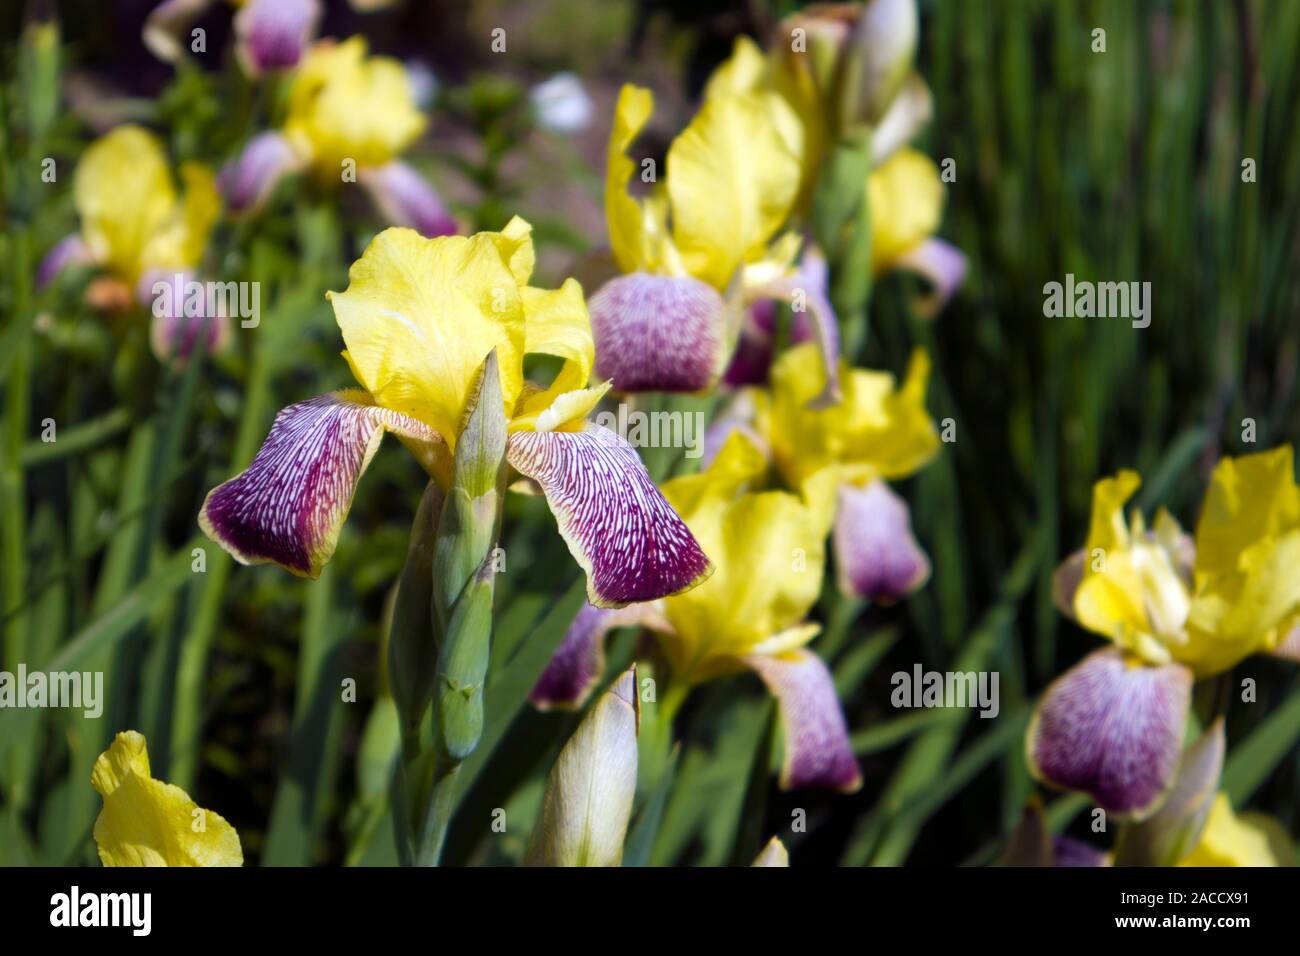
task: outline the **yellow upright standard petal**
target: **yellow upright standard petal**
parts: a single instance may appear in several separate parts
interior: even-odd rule
[[[626,153],[653,113],[654,99],[650,90],[628,84],[622,87],[616,107],[613,126],[608,144],[605,195],[606,218],[610,244],[620,268],[626,273],[643,269],[651,272],[652,264],[647,262],[644,216],[642,205],[628,193],[629,182],[637,169],[637,163]]]
[[[111,273],[133,285],[142,270],[144,253],[151,240],[167,223],[174,213],[176,194],[164,148],[156,137],[138,126],[126,125],[116,128],[89,145],[77,167],[74,186],[75,201],[82,225],[82,232],[94,260]]]
[[[941,221],[944,198],[943,186],[938,168],[928,156],[913,148],[901,148],[871,173],[867,185],[872,230],[871,263],[873,274],[884,273],[897,258],[935,233]]]
[[[667,155],[668,190],[671,204],[673,237],[688,272],[721,290],[727,287],[739,265],[760,258],[767,243],[791,215],[798,195],[801,173],[798,145],[790,143],[791,132],[799,127],[788,104],[777,93],[763,92],[709,97],[686,129],[675,139]]]
[[[842,479],[863,483],[873,478],[899,479],[916,472],[938,452],[940,441],[934,422],[924,406],[930,366],[928,355],[920,349],[913,353],[904,382],[899,386],[892,374],[841,366],[842,403],[825,409],[808,409],[808,402],[821,391],[825,378],[816,346],[808,342],[785,352],[773,366],[770,407],[766,416],[773,456],[788,486],[803,491],[808,480],[826,468],[837,468]]]
[[[136,731],[120,732],[109,749],[98,758],[92,772],[92,783],[103,799],[103,806],[92,831],[104,866],[241,866],[244,860],[237,832],[217,813],[199,808],[182,789],[151,777],[145,738]]]
[[[389,228],[378,235],[350,270],[347,291],[328,294],[347,347],[347,358],[356,376],[379,404],[429,424],[453,449],[472,386],[488,352],[497,350],[506,415],[510,415],[523,386],[522,360],[525,349],[525,312],[517,271],[518,257],[531,258],[517,242],[501,234],[481,233],[468,238],[455,236],[427,239],[410,229]]]

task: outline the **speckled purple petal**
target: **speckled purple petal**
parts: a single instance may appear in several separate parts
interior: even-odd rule
[[[828,268],[824,259],[814,247],[805,250],[795,273],[746,290],[746,299],[773,299],[789,303],[795,309],[796,325],[799,318],[804,318],[817,344],[822,359],[825,381],[823,389],[808,402],[808,408],[825,408],[839,403],[842,399],[839,378],[839,358],[840,348],[837,319],[828,296]]]
[[[706,283],[689,276],[660,276],[637,272],[616,278],[605,284],[588,302],[596,351],[595,369],[598,377],[612,380],[614,389],[625,392],[655,391],[670,392],[697,392],[712,386],[720,371],[726,308],[719,293]]]
[[[234,20],[238,58],[246,70],[254,75],[269,70],[289,68],[297,65],[316,31],[322,12],[320,0],[248,0],[235,15]]]
[[[218,177],[218,187],[231,213],[238,214],[257,211],[265,204],[280,179],[300,167],[301,160],[285,137],[278,132],[269,131],[258,134],[251,138],[240,155],[225,164]]]
[[[1037,778],[1056,787],[1088,793],[1102,809],[1123,818],[1144,819],[1158,808],[1174,778],[1179,761],[1192,684],[1192,672],[1178,663],[1155,667],[1130,661],[1119,648],[1110,647],[1095,651],[1060,677],[1047,689],[1037,707],[1027,736],[1026,751],[1030,767]]]
[[[850,744],[846,722],[828,668],[817,655],[806,649],[800,648],[778,656],[748,655],[742,660],[755,670],[778,701],[784,732],[784,755],[780,784],[783,789],[815,788],[851,792],[861,786],[861,774]]]
[[[634,449],[613,431],[590,423],[580,432],[514,432],[509,437],[506,454],[512,467],[541,486],[569,549],[588,576],[588,599],[599,607],[619,607],[679,593],[700,584],[712,571],[712,565],[687,527],[656,487]]]
[[[43,288],[64,269],[75,264],[86,264],[92,261],[90,251],[79,233],[73,233],[63,238],[49,250],[38,266],[35,282],[37,290]]]
[[[897,261],[897,267],[909,270],[920,275],[931,283],[932,289],[930,293],[918,299],[914,304],[915,311],[923,317],[931,318],[940,311],[964,281],[967,269],[967,259],[956,247],[938,238],[930,238],[902,254]]]
[[[417,442],[437,443],[438,435],[419,421],[367,402],[370,397],[358,389],[327,394],[286,408],[277,415],[268,436],[248,469],[209,492],[198,519],[203,531],[243,564],[276,563],[298,575],[316,578],[333,553],[356,487],[386,430]]]
[[[875,479],[863,489],[846,483],[840,487],[833,537],[833,544],[840,590],[847,595],[857,595],[881,603],[892,603],[920,588],[930,576],[930,562],[912,532],[908,504],[890,489],[886,481]]]
[[[458,223],[448,211],[434,188],[418,171],[402,161],[393,161],[380,167],[364,168],[359,172],[359,182],[367,189],[382,217],[392,225],[414,228],[427,238],[456,234],[458,230]]]
[[[664,626],[666,622],[648,605],[631,605],[619,609],[600,608],[585,602],[530,694],[530,701],[540,710],[577,708],[583,704],[601,677],[605,664],[605,637],[611,629],[626,626],[649,625]]]

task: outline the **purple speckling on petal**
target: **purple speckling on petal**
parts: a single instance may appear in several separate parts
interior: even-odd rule
[[[1041,780],[1058,787],[1087,793],[1106,811],[1136,819],[1146,818],[1159,807],[1178,766],[1192,687],[1192,672],[1178,663],[1155,667],[1130,661],[1119,648],[1110,647],[1095,651],[1060,677],[1047,689],[1036,710],[1026,744],[1030,766]]]
[[[613,387],[620,391],[696,392],[709,387],[715,380],[720,367],[725,305],[719,293],[706,283],[689,276],[663,276],[635,273],[610,280],[590,299],[589,308],[596,349],[596,372],[599,377],[613,380]]]
[[[656,487],[634,449],[615,432],[589,423],[582,432],[517,432],[510,435],[506,453],[511,466],[540,484],[565,540],[578,563],[588,572],[588,600],[599,607],[616,607],[656,599],[690,589],[706,578],[713,568],[689,530]]]

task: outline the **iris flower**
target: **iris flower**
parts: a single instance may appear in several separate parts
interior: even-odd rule
[[[625,274],[606,283],[591,300],[592,320],[597,346],[597,371],[621,391],[699,392],[714,386],[736,347],[741,315],[755,300],[803,298],[830,374],[822,403],[838,398],[833,372],[838,346],[834,315],[821,287],[802,278],[797,263],[801,242],[797,233],[781,231],[798,201],[801,173],[802,137],[799,120],[786,100],[771,90],[733,90],[725,83],[711,83],[699,112],[668,148],[665,176],[646,198],[637,199],[627,191],[631,178],[644,170],[627,152],[651,116],[654,104],[651,91],[628,85],[621,90],[607,151],[606,224],[614,256]]]
[[[841,361],[842,403],[828,408],[810,407],[809,400],[819,392],[822,373],[815,347],[806,343],[787,350],[774,365],[769,389],[750,388],[738,393],[713,424],[706,439],[706,455],[736,429],[746,433],[767,454],[786,488],[800,493],[832,532],[838,580],[842,592],[884,603],[895,601],[925,584],[931,564],[912,534],[908,504],[890,488],[888,482],[908,477],[929,462],[939,449],[939,437],[924,402],[931,361],[923,349],[914,352],[901,385],[889,373],[849,367]]]
[[[152,778],[145,737],[136,731],[119,732],[109,749],[97,759],[92,772],[92,784],[103,799],[103,808],[94,825],[93,834],[103,866],[242,866],[243,858],[239,837],[234,828],[216,812],[201,809],[180,787]]]
[[[823,661],[806,646],[821,629],[805,619],[821,590],[825,529],[817,512],[792,492],[759,489],[768,466],[764,456],[742,432],[733,433],[709,468],[699,474],[672,479],[664,487],[664,494],[718,566],[712,577],[695,589],[657,602],[612,611],[589,606],[581,611],[531,696],[540,707],[576,706],[584,700],[603,672],[605,634],[613,627],[637,623],[651,630],[671,668],[672,679],[688,686],[747,670],[755,672],[777,699],[784,728],[785,752],[780,784],[786,788],[818,787],[851,792],[860,785],[860,776],[831,676]]]
[[[348,290],[328,294],[347,349],[343,354],[361,388],[332,392],[282,410],[248,470],[210,491],[199,518],[203,530],[242,563],[274,562],[296,574],[315,578],[333,553],[357,483],[387,430],[397,435],[445,490],[449,487],[451,459],[480,370],[495,349],[509,432],[506,457],[513,468],[540,487],[576,560],[588,574],[588,600],[604,608],[651,600],[692,587],[710,573],[710,563],[691,534],[654,485],[633,448],[613,432],[585,420],[608,386],[589,386],[594,347],[581,287],[571,278],[555,291],[528,285],[535,260],[529,224],[516,217],[502,231],[427,240],[411,229],[391,228],[380,233],[350,270]],[[548,387],[524,380],[524,355],[556,356],[563,364]]]
[[[153,288],[161,281],[169,285],[164,310],[154,310],[151,339],[158,357],[187,353],[206,323],[209,351],[217,351],[229,336],[229,319],[225,316],[185,318],[174,289],[178,274],[183,282],[193,277],[221,207],[212,171],[201,164],[186,162],[179,169],[181,188],[177,188],[163,144],[151,133],[133,124],[116,127],[87,147],[75,171],[74,202],[80,219],[80,230],[62,239],[47,255],[38,270],[37,285],[49,283],[63,268],[76,264],[95,266],[100,275],[87,294],[94,304],[112,311],[124,311],[134,303],[148,307],[157,297]]]
[[[353,172],[381,213],[393,225],[408,226],[429,237],[456,233],[457,225],[432,187],[416,170],[398,158],[423,132],[427,119],[418,107],[414,81],[400,62],[388,57],[367,55],[366,39],[358,34],[341,43],[323,39],[312,46],[294,72],[289,87],[286,119],[281,129],[254,135],[241,154],[223,168],[219,184],[233,212],[249,212],[262,208],[282,176],[307,170],[321,184],[346,182]]]
[[[317,29],[322,12],[320,0],[231,0],[231,5],[238,7],[233,23],[236,40],[236,56],[243,68],[252,75],[296,65]],[[149,13],[144,26],[143,39],[146,47],[160,59],[174,64],[183,58],[192,43],[191,25],[214,4],[215,0],[164,0]]]
[[[1175,776],[1193,681],[1223,673],[1251,654],[1281,652],[1300,612],[1300,492],[1295,483],[1291,446],[1220,461],[1212,475],[1193,541],[1163,509],[1149,530],[1136,510],[1126,523],[1122,508],[1141,482],[1132,470],[1099,481],[1094,488],[1090,528],[1084,550],[1069,558],[1057,573],[1056,591],[1063,610],[1085,628],[1109,639],[1112,646],[1094,652],[1051,684],[1040,700],[1027,737],[1028,764],[1039,779],[1054,786],[1088,793],[1100,806],[1122,818],[1145,819],[1159,808]]]

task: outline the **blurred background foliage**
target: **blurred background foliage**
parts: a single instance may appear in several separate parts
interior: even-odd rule
[[[774,708],[755,680],[742,676],[701,687],[682,716],[673,790],[641,793],[627,863],[747,863],[773,832],[790,846],[794,864],[988,863],[1035,788],[1023,766],[1023,734],[1032,697],[1097,642],[1061,618],[1051,602],[1051,571],[1084,540],[1092,481],[1123,466],[1143,472],[1142,508],[1164,504],[1190,526],[1214,459],[1297,439],[1297,338],[1300,334],[1300,4],[1279,0],[1222,2],[1004,0],[996,5],[924,1],[918,66],[935,93],[936,115],[920,145],[937,160],[955,160],[943,231],[971,260],[967,284],[936,321],[912,315],[913,280],[894,275],[876,287],[861,365],[899,371],[916,343],[934,354],[931,413],[955,420],[957,440],[908,487],[917,534],[935,562],[930,585],[899,607],[865,608],[827,593],[819,612],[828,629],[814,646],[831,664],[863,766],[865,787],[852,797],[777,791]],[[344,288],[347,268],[377,228],[361,200],[282,186],[267,216],[218,228],[204,263],[208,276],[261,282],[261,327],[236,331],[233,350],[171,370],[153,361],[141,326],[109,329],[85,304],[76,282],[33,289],[35,263],[74,226],[70,173],[89,139],[125,119],[157,129],[175,157],[220,165],[275,116],[284,86],[250,84],[229,59],[225,10],[205,15],[209,49],[175,71],[144,51],[139,32],[152,0],[58,3],[63,45],[43,51],[24,41],[22,4],[3,7],[0,265],[0,474],[5,668],[105,670],[109,704],[101,721],[66,711],[0,713],[0,863],[91,863],[98,798],[88,785],[90,764],[120,728],[146,733],[156,776],[178,784],[236,825],[250,863],[382,863],[396,860],[385,809],[395,726],[379,666],[384,615],[424,478],[407,455],[377,455],[328,571],[314,584],[270,568],[242,569],[199,534],[194,520],[206,490],[247,463],[280,406],[349,383],[325,290]],[[654,156],[687,119],[704,79],[742,32],[763,38],[795,2],[434,1],[363,14],[330,2],[322,35],[366,34],[374,51],[426,61],[440,81],[429,131],[413,158],[470,228],[498,228],[515,212],[535,222],[544,285],[575,273],[591,294],[604,274],[603,155],[614,96],[625,80],[653,86],[661,103],[644,142]],[[504,863],[520,859],[550,763],[577,718],[531,713],[522,700],[579,605],[581,592],[543,505],[512,500],[484,742],[471,762],[446,861]],[[1231,706],[1225,790],[1300,833],[1300,686],[1293,665],[1252,657],[1234,675],[1259,681],[1258,703]],[[1001,715],[891,709],[889,674],[925,668],[1000,671]],[[1076,277],[1151,283],[1155,318],[1146,330],[1119,319],[1044,319],[1043,283]],[[580,74],[597,108],[592,128],[571,137],[538,130],[527,107],[528,86],[562,69]],[[1050,822],[1090,839],[1081,798],[1049,797]],[[611,674],[637,653],[632,633],[621,631],[608,660]],[[506,28],[507,53],[490,52],[489,32]],[[57,183],[41,183],[41,158],[57,160]],[[357,681],[356,703],[339,702],[344,678]],[[495,807],[511,821],[505,835],[490,832]],[[44,419],[57,422],[57,443],[38,440]],[[1096,27],[1106,30],[1106,52],[1091,52]],[[1245,418],[1256,422],[1255,445],[1242,443]],[[1241,181],[1245,158],[1255,160],[1256,182]]]

